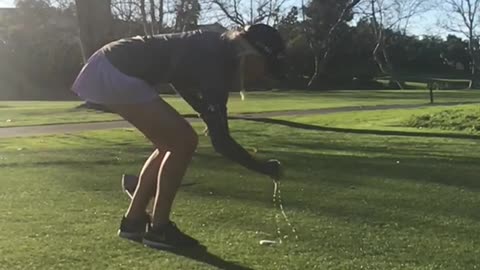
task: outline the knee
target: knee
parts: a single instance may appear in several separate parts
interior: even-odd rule
[[[160,165],[162,162],[166,153],[164,150],[164,147],[159,147],[159,145],[156,145],[157,148],[154,151],[149,157],[147,161],[145,162],[150,163],[154,163]],[[163,150],[160,150],[161,149]]]
[[[198,135],[193,128],[190,128],[189,131],[186,132],[184,137],[183,140],[183,146],[182,148],[189,153],[193,153],[196,149],[198,145],[199,141]]]
[[[184,155],[192,155],[195,151],[198,145],[199,139],[197,134],[193,128],[189,127],[182,130],[177,133],[169,148],[174,152],[186,154]]]
[[[161,160],[162,160],[165,153],[166,152],[163,152],[159,149],[157,147],[153,153],[150,158],[150,159],[161,162]]]

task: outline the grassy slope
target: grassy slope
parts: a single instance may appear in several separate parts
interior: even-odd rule
[[[459,107],[449,108],[441,111],[431,112],[425,112],[427,113],[413,115],[407,122],[409,126],[420,128],[438,129],[463,131],[480,132],[480,106],[457,106]]]
[[[249,172],[216,156],[204,136],[187,178],[196,180],[199,185],[183,188],[177,200],[174,217],[181,227],[207,244],[211,252],[223,259],[255,269],[470,269],[480,266],[480,215],[478,209],[480,203],[479,178],[480,146],[476,140],[468,140],[441,138],[362,135],[338,132],[321,132],[233,121],[233,135],[246,146],[258,148],[260,157],[277,157],[284,162],[287,169],[282,191],[287,212],[299,231],[300,241],[286,241],[284,245],[273,248],[258,245],[259,240],[272,237],[275,231],[274,215],[271,199],[271,184],[266,178]],[[120,192],[119,177],[123,172],[136,173],[151,149],[135,131],[118,130],[33,138],[0,140],[0,240],[0,269],[211,269],[205,264],[179,256],[150,250],[115,237],[118,222],[127,204],[126,197]]]
[[[295,122],[326,128],[335,128],[347,130],[362,130],[402,132],[421,134],[433,133],[440,134],[450,134],[454,135],[461,134],[476,134],[480,136],[480,133],[471,129],[459,129],[458,125],[448,119],[443,119],[442,125],[435,125],[422,127],[418,128],[412,125],[411,121],[417,117],[421,117],[427,115],[445,115],[444,111],[460,111],[467,115],[473,114],[478,112],[478,105],[463,105],[451,107],[430,107],[415,109],[400,109],[372,111],[339,113],[326,115],[298,117],[278,117],[278,119],[289,120],[295,120]]]
[[[247,102],[241,102],[237,94],[232,95],[229,105],[229,110],[231,114],[275,111],[298,110],[358,106],[369,106],[395,104],[424,104],[428,102],[428,94],[426,90],[417,91],[410,90],[406,91],[341,91],[316,93],[298,92],[279,92],[253,93],[247,94]],[[104,121],[117,120],[120,119],[115,115],[83,110],[74,110],[81,102],[0,102],[0,127],[37,125],[46,124]],[[480,102],[480,91],[438,91],[436,101],[440,103],[463,102]],[[184,114],[193,112],[184,101],[174,97],[167,97],[167,101]]]

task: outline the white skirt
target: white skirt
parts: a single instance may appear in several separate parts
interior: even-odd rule
[[[149,102],[159,97],[159,95],[152,86],[145,81],[125,74],[120,71],[110,63],[102,50],[98,50],[94,55],[92,55],[77,77],[72,87],[72,91],[74,92],[82,99],[89,102],[99,104],[132,104]]]

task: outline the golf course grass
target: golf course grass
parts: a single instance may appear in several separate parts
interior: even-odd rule
[[[307,125],[312,125],[312,129],[328,131],[328,130],[349,132],[372,132],[381,135],[382,132],[394,134],[398,132],[399,135],[403,133],[406,135],[413,134],[429,136],[437,135],[445,137],[449,135],[456,136],[466,135],[472,137],[478,136],[480,140],[480,105],[474,105],[442,106],[426,106],[421,108],[366,111],[345,112],[323,115],[297,117],[299,116],[289,116],[275,117],[280,121],[284,120]]]
[[[431,113],[424,113],[420,115],[414,115],[409,119],[408,124],[413,127],[422,128],[437,128],[449,130],[469,131],[474,132],[480,132],[480,106],[461,106],[453,108],[439,111]]]
[[[421,105],[429,103],[429,96],[426,90],[388,90],[383,91],[342,91],[320,92],[281,91],[248,93],[245,102],[241,101],[238,94],[233,93],[228,106],[230,114],[282,111],[295,111],[311,109],[355,107],[386,105]],[[120,120],[117,115],[76,108],[82,102],[43,102],[1,101],[0,106],[0,127],[25,126],[67,123],[94,122]],[[435,93],[435,102],[440,104],[480,102],[480,90],[458,90],[452,91],[442,90]],[[165,96],[166,100],[183,114],[192,114],[193,110],[180,98],[173,96]]]
[[[179,227],[202,241],[208,248],[209,254],[175,254],[152,250],[118,238],[116,232],[121,217],[128,204],[127,196],[120,191],[120,178],[123,173],[136,174],[152,149],[138,133],[129,129],[80,133],[76,134],[0,140],[0,269],[295,269],[478,269],[480,265],[480,167],[480,145],[476,139],[439,138],[413,133],[409,136],[380,136],[373,132],[358,134],[341,130],[332,132],[290,127],[280,124],[268,124],[231,120],[232,135],[248,149],[257,148],[259,158],[275,157],[282,161],[286,169],[281,191],[287,214],[297,229],[300,240],[294,240],[291,234],[279,245],[270,247],[258,245],[261,239],[276,239],[275,211],[272,201],[272,183],[268,178],[248,171],[214,154],[207,138],[203,136],[186,179],[197,184],[182,188],[178,196],[173,216]],[[319,117],[288,118],[294,122],[321,125]],[[384,130],[386,118],[375,127],[373,120],[370,129]],[[289,232],[285,222],[279,222],[283,233]],[[370,112],[382,119],[383,112]],[[200,134],[203,126],[195,125]]]

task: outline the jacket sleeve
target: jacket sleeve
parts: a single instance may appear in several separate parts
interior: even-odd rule
[[[206,110],[206,105],[203,101],[199,94],[181,89],[176,89],[177,92],[196,112],[200,114],[202,112]]]
[[[209,135],[213,146],[216,152],[229,159],[253,171],[265,174],[264,165],[263,163],[253,158],[249,152],[247,151],[231,137],[229,130],[226,106],[223,104],[210,104],[205,112],[200,114],[207,126],[209,131]]]
[[[196,60],[206,63],[200,69],[196,69],[194,73],[196,84],[198,91],[195,93],[183,91],[184,98],[197,111],[207,127],[211,142],[216,152],[228,159],[233,161],[249,169],[257,172],[266,174],[266,168],[265,163],[257,160],[230,136],[227,113],[227,105],[230,86],[234,75],[234,70],[227,60],[225,60],[225,56],[218,52],[220,50],[204,51],[202,55],[196,55],[200,58]]]

